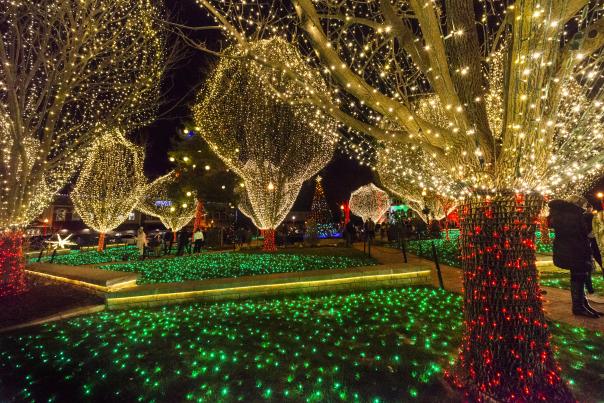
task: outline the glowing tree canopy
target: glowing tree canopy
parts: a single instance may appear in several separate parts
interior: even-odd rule
[[[455,201],[435,193],[426,189],[421,177],[415,177],[408,175],[405,169],[400,168],[401,160],[406,160],[415,151],[403,149],[387,148],[378,154],[375,168],[379,175],[380,181],[384,188],[402,200],[413,210],[418,214],[421,219],[428,223],[431,218],[439,220],[447,216],[455,208]],[[415,162],[419,164],[420,160]]]
[[[2,143],[0,162],[0,179],[6,185],[0,193],[0,227],[28,225],[50,202],[54,194],[64,186],[85,159],[87,147],[96,136],[96,126],[100,123],[127,131],[148,122],[153,118],[164,66],[164,36],[157,21],[161,10],[150,0],[14,1],[0,0],[0,14],[2,41],[0,47],[0,134]]]
[[[464,278],[466,324],[459,362],[449,379],[469,393],[472,398],[486,400],[568,400],[572,399],[553,356],[539,290],[533,243],[521,241],[534,236],[536,214],[541,210],[542,193],[562,194],[587,188],[604,167],[603,106],[604,21],[599,0],[295,0],[251,3],[234,0],[196,0],[223,29],[226,38],[247,51],[247,56],[274,68],[277,73],[300,79],[296,68],[274,61],[248,43],[277,36],[297,46],[309,65],[322,73],[330,86],[329,99],[309,88],[306,92],[308,100],[350,128],[348,149],[363,163],[372,164],[376,153],[388,146],[413,151],[399,167],[412,181],[420,178],[426,190],[460,201],[461,238]],[[220,49],[198,48],[220,54]]]
[[[371,183],[367,185],[363,186],[352,192],[349,202],[349,206],[352,213],[360,217],[365,221],[370,219],[375,223],[377,223],[390,207],[390,200],[387,193]]]
[[[165,227],[175,232],[179,231],[191,222],[195,215],[197,206],[194,191],[182,188],[179,183],[179,175],[175,170],[159,178],[147,185],[142,198],[138,205],[138,209],[146,214],[159,218]]]
[[[294,47],[279,38],[249,44],[276,62],[285,63],[305,77],[303,82],[292,80],[285,74],[278,73],[253,60],[242,59],[241,49],[235,47],[229,51],[233,57],[222,59],[200,94],[198,104],[193,108],[197,129],[225,164],[243,179],[245,190],[240,209],[253,220],[254,224],[267,233],[265,237],[267,245],[271,244],[275,228],[283,221],[297,197],[303,182],[315,174],[331,159],[337,141],[336,124],[323,111],[306,102],[306,92],[308,88],[324,93],[327,88],[320,75],[307,68],[304,61]]]
[[[74,206],[84,223],[100,233],[99,244],[99,251],[104,248],[104,234],[116,228],[127,219],[128,214],[137,206],[146,186],[146,179],[143,172],[144,150],[128,141],[119,131],[110,131],[99,138],[94,142],[82,169],[71,196]]]
[[[0,183],[0,230],[11,229],[19,231],[42,213],[54,196],[75,174],[86,157],[86,151],[97,135],[96,129],[99,124],[119,128],[127,132],[152,120],[155,113],[162,75],[165,67],[164,34],[160,20],[161,9],[151,0],[89,0],[67,1],[46,0],[26,1],[0,0],[0,144]],[[10,238],[0,244],[0,294],[15,294],[23,290],[10,284],[24,284],[18,278],[23,276],[23,264],[15,264],[19,259],[3,259],[5,254],[12,256],[21,254],[21,243],[12,241],[16,236],[4,234]]]

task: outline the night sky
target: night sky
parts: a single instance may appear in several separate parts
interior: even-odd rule
[[[169,72],[165,80],[165,102],[160,111],[160,117],[153,125],[141,130],[137,138],[146,143],[147,155],[145,169],[151,179],[163,174],[171,168],[167,153],[178,130],[183,129],[183,122],[190,121],[190,107],[194,101],[197,90],[212,67],[217,62],[216,58],[194,49],[186,48],[186,58]],[[348,199],[351,192],[360,186],[370,183],[373,177],[371,170],[365,166],[361,166],[353,159],[337,151],[333,159],[320,173],[328,201],[334,213],[338,212],[340,202]],[[207,16],[193,0],[166,0],[172,20],[176,20],[184,25],[195,26],[208,25]],[[314,180],[305,183],[295,204],[293,210],[309,210],[314,190]],[[190,32],[198,39],[204,42],[212,48],[218,48],[218,37],[214,34],[206,32]]]

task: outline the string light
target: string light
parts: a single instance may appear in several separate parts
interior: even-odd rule
[[[197,208],[195,192],[180,187],[178,181],[179,175],[176,171],[172,171],[150,183],[144,190],[144,195],[141,199],[137,207],[141,211],[146,214],[159,218],[163,225],[175,233],[179,231],[191,222],[195,216]],[[177,193],[190,193],[190,202],[182,201],[188,199],[177,197]]]
[[[533,216],[524,212],[536,208],[533,194],[559,196],[584,189],[604,171],[604,144],[602,140],[604,37],[601,33],[602,10],[597,1],[547,1],[517,0],[514,4],[501,0],[480,1],[448,0],[446,9],[439,2],[415,0],[398,2],[364,0],[324,1],[273,2],[270,7],[252,3],[241,8],[239,0],[196,0],[223,29],[227,37],[244,47],[249,38],[280,38],[296,45],[307,61],[329,83],[331,99],[322,101],[326,111],[348,129],[344,148],[363,165],[373,165],[377,154],[391,148],[409,150],[404,164],[391,168],[405,170],[406,179],[422,182],[422,193],[439,195],[465,206],[474,213],[465,216],[464,281],[468,286],[465,300],[467,320],[461,366],[466,372],[456,385],[466,387],[471,398],[482,400],[572,400],[567,387],[560,379],[547,334],[541,300],[537,296],[535,263]],[[519,321],[509,322],[501,309],[535,320],[535,326],[528,332]],[[516,267],[516,251],[522,256],[513,282],[508,276],[510,266]],[[499,337],[498,328],[514,327],[494,346],[489,340]],[[279,72],[290,72],[267,57],[264,62]],[[480,325],[483,316],[493,320],[493,329]],[[262,59],[264,55],[250,48],[248,57]],[[526,351],[543,351],[543,359],[537,359]]]
[[[101,123],[128,131],[151,122],[156,111],[162,75],[165,69],[165,33],[160,22],[161,9],[151,0],[83,0],[74,2],[38,1],[0,1],[0,13],[3,19],[0,53],[0,229],[20,230],[31,223],[50,204],[57,192],[65,186],[86,159],[88,148],[97,135],[96,128]],[[0,293],[6,293],[12,286],[5,282],[7,274],[19,268],[4,266],[0,268]],[[13,234],[2,245],[21,246],[11,241]],[[17,251],[4,251],[10,255],[21,253]]]
[[[291,79],[285,74],[276,74],[274,70],[265,67],[263,62],[243,59],[237,55],[248,50],[235,48],[230,50],[234,57],[222,59],[199,96],[199,101],[193,110],[200,133],[229,168],[242,178],[244,183],[239,209],[262,230],[265,238],[264,250],[275,250],[274,230],[287,216],[301,188],[303,182],[311,177],[331,159],[338,137],[335,122],[320,109],[307,102],[304,95],[308,90],[325,92],[327,88],[321,78],[312,73],[294,47],[280,38],[250,44],[251,48],[271,58],[273,62],[283,63],[306,78],[303,83]]]
[[[323,295],[305,295],[267,299],[166,306],[159,309],[132,309],[121,311],[107,311],[46,324],[27,331],[4,334],[0,351],[0,386],[17,400],[46,400],[54,395],[57,401],[105,400],[144,401],[220,400],[247,401],[360,401],[364,402],[411,401],[447,401],[452,399],[450,391],[442,382],[443,369],[454,361],[463,323],[462,296],[433,288],[405,288],[361,291]],[[553,342],[560,346],[560,356],[580,401],[598,400],[599,396],[593,382],[602,371],[602,339],[600,333],[555,322],[552,327]],[[245,372],[245,377],[232,376]]]
[[[375,223],[377,223],[390,207],[390,200],[387,193],[380,189],[372,183],[367,185],[363,186],[352,192],[349,202],[350,211],[354,214],[360,217],[365,221],[370,219]]]
[[[98,250],[102,251],[104,247],[104,238],[106,233],[116,228],[126,220],[130,212],[136,207],[146,188],[146,179],[143,172],[144,152],[142,148],[131,143],[119,131],[110,131],[99,138],[93,144],[71,195],[75,209],[86,225],[99,232]]]

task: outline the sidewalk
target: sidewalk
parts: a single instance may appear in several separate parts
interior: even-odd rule
[[[594,319],[586,318],[572,315],[571,310],[570,290],[547,287],[542,287],[547,293],[544,297],[544,308],[546,316],[550,319],[576,326],[585,328],[596,331],[604,332],[604,318]],[[404,264],[402,252],[396,249],[378,246],[372,246],[371,251],[371,255],[382,264],[391,264],[398,263],[402,266],[422,266],[431,265],[433,273],[432,280],[434,286],[438,287],[438,281],[434,267],[434,262],[407,253],[408,263]],[[463,281],[462,278],[462,269],[440,264],[444,287],[446,290],[461,294]],[[592,302],[592,304],[597,310],[604,311],[604,304],[596,304]],[[355,249],[363,250],[363,243],[354,245]]]

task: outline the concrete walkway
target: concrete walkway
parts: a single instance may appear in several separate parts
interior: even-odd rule
[[[573,315],[571,311],[571,304],[570,291],[558,288],[542,287],[547,293],[544,297],[544,308],[546,316],[550,319],[568,324],[585,328],[596,331],[604,332],[604,318],[592,319]],[[402,266],[415,266],[424,267],[427,265],[431,265],[433,273],[432,279],[434,287],[439,287],[434,262],[417,257],[408,253],[408,264],[404,263],[402,254],[399,250],[392,248],[377,246],[372,246],[371,255],[382,264],[393,264],[398,263]],[[447,290],[461,294],[463,291],[462,269],[440,264],[444,287]],[[553,267],[548,260],[552,257],[541,257],[538,265],[540,270],[552,271],[561,270]],[[604,304],[597,304],[592,302],[593,307],[600,311],[604,311]],[[354,245],[355,249],[363,250],[363,243]]]
[[[91,289],[98,292],[108,292],[126,287],[134,287],[139,276],[138,273],[101,270],[91,265],[74,266],[46,263],[36,263],[26,266],[26,270],[29,274],[47,278],[53,280],[60,281]]]

